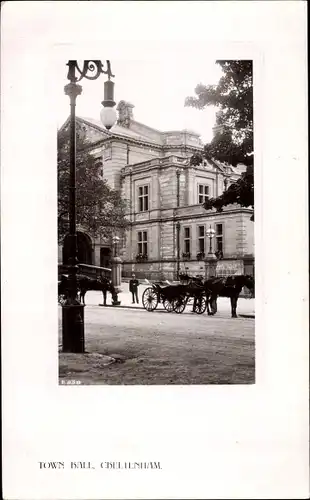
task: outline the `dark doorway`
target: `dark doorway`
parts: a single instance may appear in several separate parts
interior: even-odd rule
[[[100,266],[110,268],[111,266],[111,249],[107,247],[103,247],[101,248],[100,249]]]
[[[90,237],[86,234],[81,232],[77,232],[77,238],[78,258],[78,262],[91,265],[92,263],[92,245]],[[69,240],[68,235],[64,238],[63,253],[63,264],[66,265],[68,264],[70,248],[69,250]]]

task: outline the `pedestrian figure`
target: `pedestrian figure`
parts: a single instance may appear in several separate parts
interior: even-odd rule
[[[135,274],[133,272],[132,277],[132,279],[130,279],[129,284],[129,290],[132,294],[132,303],[134,304],[136,299],[137,304],[138,303],[139,303],[138,295],[138,291],[139,281],[135,278]]]

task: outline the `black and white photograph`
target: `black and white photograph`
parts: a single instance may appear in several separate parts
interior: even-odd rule
[[[309,498],[309,332],[307,94],[306,3],[298,1],[95,1],[7,1],[1,4],[1,297],[3,496],[6,500],[243,499]]]
[[[178,62],[163,59],[151,64],[146,61],[72,60],[63,63],[64,95],[58,110],[71,113],[58,130],[58,226],[59,378],[60,384],[255,384],[255,284],[253,98],[253,60],[208,60],[205,68],[195,64],[180,67]],[[156,102],[165,109],[156,111]],[[86,80],[92,83],[83,88]]]

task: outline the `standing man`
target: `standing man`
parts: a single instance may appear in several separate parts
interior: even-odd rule
[[[138,291],[139,281],[135,278],[135,274],[134,273],[132,274],[132,278],[129,282],[129,290],[132,294],[132,303],[134,304],[136,298],[136,302],[139,303],[138,295]]]

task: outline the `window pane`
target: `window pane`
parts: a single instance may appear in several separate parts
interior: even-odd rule
[[[199,237],[203,237],[204,235],[204,226],[199,226],[198,230],[199,234]]]
[[[138,241],[142,241],[142,232],[139,231],[138,234]]]
[[[147,211],[148,209],[148,198],[146,195],[144,198],[144,210]]]
[[[209,186],[205,185],[204,188],[205,195],[208,195],[209,193]]]
[[[188,228],[185,228],[185,238],[189,238],[190,236],[190,228],[186,227]]]
[[[141,196],[139,199],[139,210],[140,212],[143,211],[143,199]]]
[[[219,235],[221,235],[223,231],[223,225],[221,224],[216,224],[216,233]]]
[[[144,186],[144,194],[148,194],[148,186]]]
[[[205,203],[204,202],[204,197],[201,195],[199,195],[199,204]]]
[[[143,233],[143,240],[146,241],[147,241],[147,233],[145,230]]]
[[[138,243],[138,253],[142,254],[143,253],[142,250],[142,243]]]
[[[199,185],[199,194],[203,194],[203,185]]]
[[[143,244],[143,254],[147,255],[147,244],[145,241]]]
[[[199,239],[199,251],[201,252],[205,252],[205,250],[204,239],[200,238],[202,239]]]
[[[185,253],[190,253],[190,240],[185,240]]]
[[[142,196],[143,192],[143,188],[141,187],[139,187],[139,196]]]

